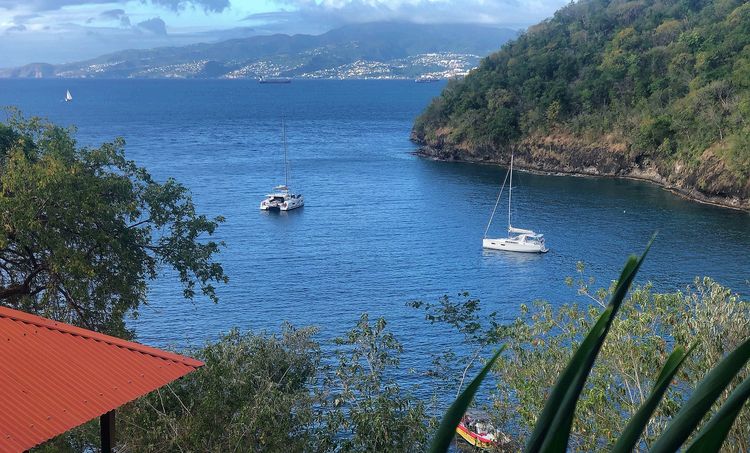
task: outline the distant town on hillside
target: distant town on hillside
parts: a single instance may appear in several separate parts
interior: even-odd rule
[[[176,47],[120,51],[84,61],[64,64],[33,63],[16,68],[0,69],[0,78],[204,78],[253,79],[276,77],[324,79],[443,79],[465,75],[471,69],[477,66],[482,57],[496,50],[503,44],[518,35],[517,30],[472,24],[440,25],[382,22],[346,26],[318,35],[291,35],[279,34]]]

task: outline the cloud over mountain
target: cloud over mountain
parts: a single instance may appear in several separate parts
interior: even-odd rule
[[[6,9],[10,10],[22,7],[34,11],[52,11],[71,6],[115,4],[125,4],[129,0],[0,0],[0,9]],[[229,7],[229,0],[141,0],[142,3],[147,3],[158,6],[165,7],[174,11],[178,11],[190,7],[198,8],[208,12],[220,12]]]
[[[35,61],[62,62],[79,60],[118,50],[179,45],[245,37],[258,34],[320,34],[345,25],[378,22],[397,22],[423,24],[474,23],[519,29],[551,15],[555,9],[565,4],[570,0],[0,0],[0,53],[3,57],[0,66],[16,66]]]
[[[249,15],[246,19],[253,22],[268,22],[272,24],[324,24],[329,28],[345,24],[384,21],[405,21],[417,23],[479,23],[504,25],[527,24],[551,15],[555,10],[568,2],[564,0],[380,0],[280,0],[276,2],[284,6],[283,10]]]
[[[164,21],[157,17],[138,23],[137,26],[138,28],[157,35],[166,36],[167,34],[166,25]]]
[[[150,0],[152,4],[166,7],[172,10],[177,11],[184,9],[187,7],[193,7],[200,8],[207,12],[221,12],[230,6],[229,0]]]
[[[119,22],[120,26],[126,27],[131,25],[130,19],[123,9],[113,9],[104,11],[99,14],[99,18],[104,20],[117,21]]]

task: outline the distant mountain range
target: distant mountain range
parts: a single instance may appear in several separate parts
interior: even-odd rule
[[[464,74],[477,65],[481,57],[487,55],[518,34],[515,30],[473,24],[431,25],[389,22],[351,25],[336,29],[320,35],[269,35],[176,47],[120,51],[85,61],[58,65],[35,63],[12,69],[0,69],[0,77],[15,78],[252,78],[272,77],[345,79],[352,78],[411,78],[424,77],[445,78]]]

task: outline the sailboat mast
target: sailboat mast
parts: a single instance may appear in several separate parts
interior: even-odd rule
[[[508,227],[510,230],[511,226],[511,213],[512,191],[512,185],[513,165],[513,161],[514,157],[512,152],[511,159],[510,170],[509,191],[508,217]]]
[[[503,192],[505,186],[509,176],[509,172],[506,172],[502,185],[497,197],[496,202],[493,208],[493,210],[488,223],[485,230],[484,234],[484,238],[487,238],[487,235],[490,228],[500,200],[502,196]]]
[[[285,178],[285,186],[288,187],[289,172],[288,167],[287,144],[286,140],[285,127],[285,122],[282,116],[282,135],[284,151],[284,156]]]

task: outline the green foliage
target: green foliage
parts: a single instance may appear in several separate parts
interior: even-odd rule
[[[467,387],[456,399],[449,408],[442,420],[430,446],[430,452],[436,452],[447,451],[454,436],[457,427],[472,402],[473,398],[482,382],[502,352],[504,348],[500,348],[487,363],[476,377],[471,381]]]
[[[675,451],[682,446],[714,404],[717,399],[750,359],[750,338],[748,338],[730,353],[702,379],[693,393],[670,422],[665,430],[658,438],[650,450],[655,453],[667,453]],[[744,400],[740,399],[736,402],[729,401],[730,406],[734,406],[731,412],[743,405],[750,393],[740,387],[738,394],[744,395]],[[721,410],[715,419],[723,419],[722,423],[726,428],[724,436],[737,414],[727,418]],[[715,451],[720,449],[722,442],[714,443]]]
[[[576,407],[582,390],[611,326],[651,244],[640,258],[630,257],[623,270],[612,294],[610,302],[577,349],[559,377],[549,396],[529,438],[526,447],[527,452],[545,451],[550,452],[555,451],[564,452],[567,448]]]
[[[675,375],[687,357],[690,351],[686,351],[678,345],[669,357],[654,383],[652,391],[638,410],[631,418],[627,425],[616,441],[612,449],[612,453],[627,453],[633,451],[646,428],[654,412],[672,381]]]
[[[236,329],[200,349],[184,352],[205,362],[204,367],[119,409],[117,417],[118,447],[123,451],[246,452],[326,452],[423,451],[427,448],[428,434],[435,424],[425,411],[425,405],[395,382],[402,347],[386,327],[386,322],[381,318],[372,323],[365,313],[355,327],[342,338],[335,340],[330,351],[335,360],[323,360],[320,344],[315,340],[316,328],[297,329],[285,324],[280,335],[241,333]],[[98,439],[98,424],[91,423],[55,439],[42,446],[39,451],[96,451]]]
[[[312,339],[316,329],[308,328],[298,330],[286,325],[280,337],[233,332],[197,353],[197,358],[206,361],[206,367],[186,377],[178,383],[138,401],[125,423],[131,428],[127,437],[134,451],[154,450],[211,451],[330,451],[353,452],[378,451],[416,451],[425,449],[430,421],[423,404],[403,390],[393,378],[403,348],[387,329],[385,320],[381,318],[372,323],[366,313],[346,336],[334,340],[335,368],[322,364],[319,344]]]
[[[720,157],[731,173],[739,178],[732,190],[747,198],[747,182],[750,175],[750,150],[745,139],[750,132],[746,106],[750,104],[750,4],[743,0],[724,0],[720,2],[694,2],[690,0],[648,0],[627,2],[614,0],[580,0],[557,11],[554,17],[528,29],[526,33],[488,57],[463,80],[450,83],[414,123],[414,138],[438,148],[470,149],[490,144],[495,153],[508,155],[510,149],[524,145],[524,140],[536,141],[553,129],[576,143],[619,143],[630,149],[627,157],[633,161],[644,156],[657,163],[657,167],[668,176],[677,160],[693,166],[698,164],[706,149],[724,148]]]
[[[172,179],[158,184],[146,170],[125,159],[123,139],[118,139],[94,149],[77,147],[72,132],[37,118],[25,119],[17,112],[12,112],[6,124],[0,125],[0,303],[15,308],[122,337],[133,335],[125,328],[124,319],[128,314],[135,314],[140,304],[146,302],[147,281],[157,277],[160,267],[175,269],[184,287],[185,298],[193,298],[197,290],[216,301],[213,283],[227,280],[221,266],[213,259],[222,244],[202,238],[212,235],[222,218],[211,219],[198,214],[186,188]]]
[[[709,280],[702,281],[708,292],[722,298],[709,301],[721,306],[719,319],[699,319],[698,325],[707,321],[720,328],[739,326],[739,331],[707,332],[707,340],[724,342],[727,338],[739,343],[726,354],[719,354],[720,363],[702,361],[702,366],[710,368],[697,382],[674,383],[673,387],[684,395],[686,389],[695,387],[687,399],[678,400],[679,411],[666,417],[652,417],[656,408],[662,404],[665,393],[690,354],[678,345],[656,377],[650,396],[644,397],[637,369],[629,376],[628,370],[618,369],[606,381],[607,387],[596,391],[595,399],[617,394],[616,389],[636,377],[641,400],[634,414],[613,398],[611,405],[599,406],[597,417],[605,421],[631,419],[618,439],[605,439],[619,430],[617,424],[611,432],[602,425],[583,431],[576,440],[574,421],[586,417],[587,397],[581,398],[585,385],[591,390],[592,372],[600,356],[606,360],[605,343],[612,343],[609,333],[616,333],[617,312],[627,305],[625,297],[646,253],[638,260],[631,257],[611,292],[610,303],[599,313],[589,312],[586,329],[577,331],[568,324],[554,323],[554,329],[546,331],[543,340],[563,335],[567,344],[574,346],[573,355],[559,362],[560,371],[549,373],[549,355],[543,361],[522,363],[512,371],[525,378],[529,379],[528,369],[538,367],[548,376],[556,376],[554,386],[545,388],[538,401],[544,401],[544,407],[538,417],[530,421],[534,428],[526,443],[526,452],[566,452],[573,436],[573,450],[609,450],[623,452],[638,450],[647,445],[651,452],[676,452],[693,436],[688,452],[717,452],[724,448],[731,450],[747,451],[746,424],[740,418],[735,435],[730,437],[733,424],[739,418],[750,395],[750,379],[746,365],[750,360],[750,311],[746,302],[739,302],[725,290]],[[446,414],[434,442],[432,451],[448,451],[451,436],[489,367],[485,367],[453,404]],[[669,326],[669,313],[661,313],[646,328],[652,329],[653,335],[662,336],[674,341],[682,337],[677,328],[668,334],[662,324]],[[539,348],[537,344],[513,346],[510,360]],[[660,418],[669,418],[668,425],[649,438],[648,425]],[[519,402],[528,388],[516,388],[517,393],[505,396],[505,400]],[[614,343],[616,357],[627,351],[619,337]],[[509,387],[501,370],[500,388]],[[512,341],[518,339],[511,326],[508,337]],[[708,420],[698,434],[693,433],[703,420]],[[503,365],[497,353],[493,359],[503,371]],[[688,300],[706,293],[701,287]],[[515,328],[529,326],[525,321],[516,322]],[[732,315],[741,315],[740,321],[733,320]],[[705,334],[694,337],[699,343]],[[676,315],[693,312],[678,310]],[[630,329],[624,332],[627,337],[633,333]],[[508,407],[508,413],[516,408]]]
[[[348,452],[402,451],[422,451],[426,448],[429,425],[424,403],[403,391],[392,375],[392,369],[398,366],[402,346],[391,333],[386,331],[386,319],[380,318],[373,323],[365,313],[356,326],[344,337],[336,339],[338,364],[334,374],[328,381],[336,410],[326,415],[326,423],[340,440],[337,451]]]
[[[657,390],[661,375],[657,372],[668,359],[672,345],[696,345],[670,382],[636,446],[637,450],[648,449],[665,429],[670,418],[674,416],[689,394],[686,390],[695,388],[713,366],[750,336],[750,302],[744,301],[712,280],[699,278],[687,291],[670,294],[653,294],[649,285],[635,289],[622,305],[620,316],[614,321],[578,402],[569,445],[574,449],[590,451],[612,448],[626,425],[649,399],[649,389]],[[494,367],[498,384],[494,407],[507,431],[526,437],[535,423],[554,381],[571,357],[570,347],[579,345],[584,335],[589,332],[601,313],[601,308],[566,305],[554,310],[549,304],[540,302],[531,307],[523,307],[521,317],[503,329],[501,340],[509,347]],[[724,448],[730,451],[747,451],[750,447],[744,427],[750,426],[750,410],[744,408],[738,412],[736,421],[729,432]],[[589,296],[593,283],[584,278],[582,265],[579,284],[587,284],[581,290]],[[733,388],[750,375],[750,370],[744,368],[733,382]],[[729,398],[731,388],[721,392],[720,402]],[[712,412],[720,410],[715,406]]]
[[[750,399],[750,377],[748,377],[738,386],[737,386],[718,412],[708,422],[695,437],[685,452],[692,453],[697,453],[707,451],[719,451],[723,445],[730,431],[732,426],[746,402]]]
[[[296,329],[286,325],[280,336],[243,334],[234,329],[219,340],[195,352],[195,357],[205,362],[205,367],[176,382],[155,391],[122,410],[118,417],[120,447],[130,451],[194,451],[213,452],[236,451],[300,451],[315,443],[314,423],[316,416],[314,406],[317,396],[310,390],[318,378],[320,363],[319,345],[313,340],[314,328]]]

